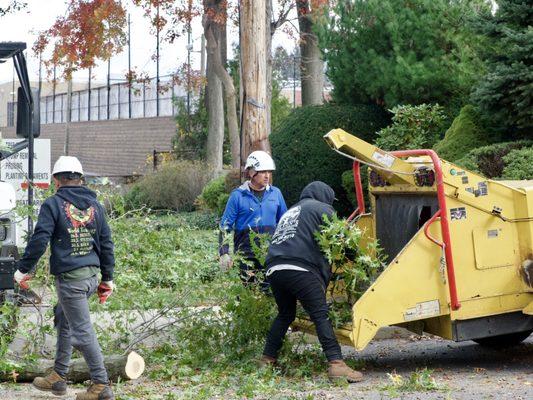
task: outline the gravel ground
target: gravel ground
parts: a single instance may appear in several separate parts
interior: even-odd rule
[[[339,400],[344,399],[418,399],[422,400],[439,399],[482,400],[487,399],[508,400],[533,400],[533,334],[523,344],[503,350],[494,350],[481,347],[472,342],[456,343],[435,338],[414,336],[373,341],[364,351],[358,353],[348,347],[342,348],[347,357],[364,360],[365,381],[345,388],[333,387],[327,390],[321,390],[304,393],[285,393],[278,398]],[[445,386],[441,391],[423,392],[388,391],[385,386],[391,382],[386,373],[396,373],[407,379],[415,370],[423,368],[433,370],[432,375],[438,384]],[[29,384],[0,386],[0,400],[22,400],[57,399],[54,395],[36,392]],[[124,389],[139,385],[156,387],[161,384],[142,379],[136,382],[125,383]],[[68,395],[63,399],[73,399],[75,393],[81,389],[70,389]],[[171,389],[167,388],[162,392],[167,392]]]

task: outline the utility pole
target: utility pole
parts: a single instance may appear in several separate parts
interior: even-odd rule
[[[159,116],[159,88],[160,84],[159,69],[159,58],[160,42],[159,38],[160,34],[159,19],[159,0],[157,3],[156,36],[157,43],[156,44],[156,116]]]
[[[92,71],[92,67],[89,67],[88,89],[88,109],[87,120],[90,121],[91,119],[91,89]]]
[[[128,89],[128,105],[129,113],[128,113],[130,120],[132,116],[132,102],[131,97],[132,91],[131,84],[132,86],[131,75],[131,25],[130,14],[128,14]]]
[[[12,110],[13,126],[16,127],[15,108],[15,67],[13,67],[12,87],[11,96],[12,94]]]
[[[52,123],[55,123],[55,111],[56,93],[56,66],[54,63],[53,76],[53,96],[52,114],[53,112],[52,119]]]
[[[110,117],[110,62],[111,58],[109,58],[108,61],[107,81],[107,118],[109,121]]]
[[[269,132],[267,131],[268,119],[267,107],[270,107],[267,100],[267,78],[266,9],[264,2],[255,0],[240,0],[240,28],[241,80],[242,90],[241,129],[241,160],[245,160],[250,151],[259,150],[270,151],[270,145],[268,139]]]
[[[191,54],[192,48],[191,35],[192,31],[191,26],[191,18],[192,0],[188,0],[188,15],[187,32],[188,36],[187,55],[187,112],[188,124],[187,128],[189,134],[191,130],[191,79]]]

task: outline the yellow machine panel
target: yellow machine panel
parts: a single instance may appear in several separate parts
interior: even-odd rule
[[[368,239],[376,238],[381,241],[385,233],[390,249],[396,249],[384,271],[353,307],[352,324],[338,331],[341,340],[349,339],[356,349],[363,349],[381,327],[392,325],[406,326],[409,330],[417,326],[425,331],[453,340],[480,339],[491,336],[505,337],[518,332],[524,339],[533,329],[533,277],[528,281],[527,276],[533,275],[533,182],[500,182],[487,179],[437,157],[435,153],[427,150],[420,151],[421,156],[411,157],[412,152],[386,152],[340,129],[334,129],[325,136],[325,140],[336,152],[370,167],[370,192],[373,213],[362,216],[357,223],[363,228]],[[393,210],[399,218],[415,218],[404,225],[396,220],[384,222],[383,216]],[[408,232],[408,224],[414,231],[401,238],[403,232]],[[397,224],[386,232],[387,223]],[[453,295],[458,300],[452,303]]]
[[[510,226],[495,225],[488,227],[475,227],[472,231],[474,246],[476,269],[482,269],[506,267],[512,267],[515,263],[517,252],[512,230]],[[498,249],[498,251],[493,250]]]

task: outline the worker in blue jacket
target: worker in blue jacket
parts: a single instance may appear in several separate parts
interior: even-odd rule
[[[232,191],[220,223],[220,228],[223,233],[234,232],[234,253],[239,252],[243,255],[245,260],[238,265],[241,272],[241,278],[245,284],[257,283],[257,272],[264,268],[256,258],[250,244],[250,231],[273,234],[280,219],[287,209],[285,201],[281,192],[278,188],[271,185],[272,179],[272,173],[275,169],[274,161],[269,154],[264,151],[254,151],[248,156],[245,166],[246,173],[249,179],[239,187]],[[229,253],[229,247],[226,243],[219,247],[220,266],[223,271],[229,270],[234,263]]]

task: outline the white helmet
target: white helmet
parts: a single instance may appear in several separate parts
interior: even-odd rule
[[[271,156],[267,152],[263,151],[253,151],[248,157],[246,161],[245,169],[252,168],[256,171],[274,171],[276,168],[273,160]]]
[[[83,175],[83,170],[82,166],[80,162],[76,157],[70,156],[60,156],[54,165],[52,175],[64,172],[77,173]]]

